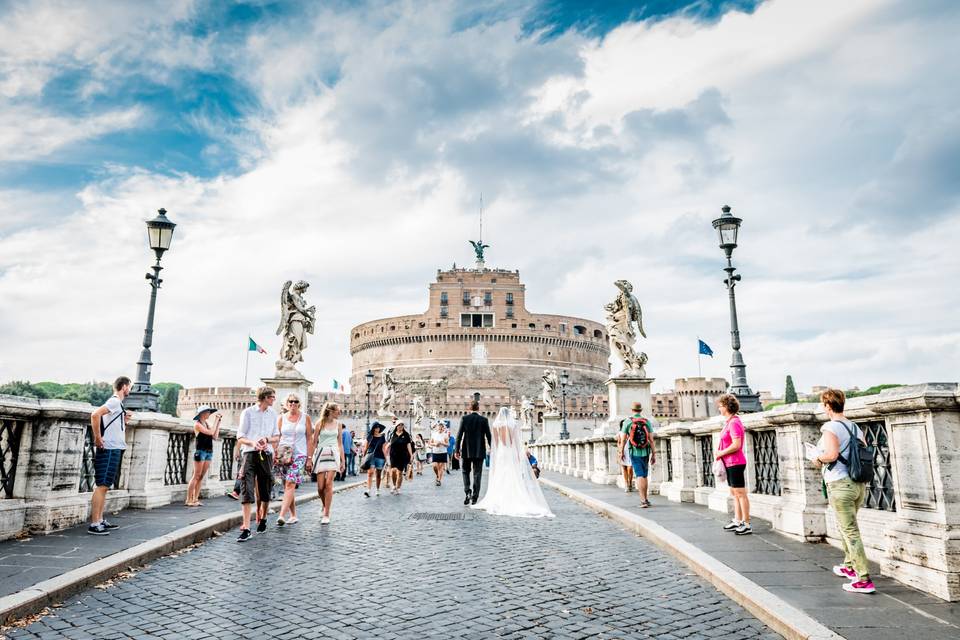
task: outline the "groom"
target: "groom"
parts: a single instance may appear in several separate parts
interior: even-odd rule
[[[455,457],[462,460],[462,470],[465,495],[464,505],[476,504],[479,496],[483,467],[487,446],[492,440],[490,428],[487,418],[478,414],[479,408],[479,402],[475,399],[471,404],[471,413],[462,418],[456,441]],[[470,478],[471,470],[473,474],[472,491]]]

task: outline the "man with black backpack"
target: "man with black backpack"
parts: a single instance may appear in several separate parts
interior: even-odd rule
[[[641,414],[642,406],[640,402],[634,402],[631,408],[634,416],[623,419],[621,423],[621,433],[625,436],[622,441],[619,453],[621,457],[627,452],[631,461],[641,503],[641,508],[647,508],[651,506],[647,495],[649,466],[655,464],[656,458],[653,437],[654,428],[652,422]]]
[[[109,535],[109,531],[118,527],[103,519],[107,492],[115,483],[125,447],[125,427],[132,414],[125,409],[122,403],[129,393],[132,385],[131,380],[124,375],[114,381],[114,394],[103,405],[91,413],[91,428],[96,451],[94,460],[95,474],[95,486],[91,498],[91,517],[87,532],[92,535]]]
[[[868,563],[857,521],[857,512],[865,498],[867,485],[873,473],[874,448],[867,446],[862,430],[844,416],[845,395],[843,391],[835,389],[827,389],[820,394],[821,402],[829,421],[822,426],[817,455],[813,462],[822,472],[829,503],[835,514],[844,553],[844,564],[832,567],[835,574],[851,581],[843,586],[844,590],[855,593],[875,593],[875,586],[870,577]]]

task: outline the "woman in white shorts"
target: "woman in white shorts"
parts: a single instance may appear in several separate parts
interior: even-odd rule
[[[334,477],[337,472],[343,473],[345,468],[342,433],[343,426],[339,421],[340,410],[338,404],[331,402],[326,402],[323,406],[319,423],[315,431],[315,442],[313,458],[313,469],[317,477],[317,491],[323,505],[323,515],[321,519],[321,524],[329,524],[333,495]]]

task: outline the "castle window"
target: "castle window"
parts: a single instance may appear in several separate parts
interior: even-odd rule
[[[470,306],[471,300],[470,292],[466,290],[463,290],[462,298],[462,302],[463,306]]]
[[[598,329],[596,330],[594,330],[593,335],[594,338],[602,338],[602,331]]]
[[[492,304],[492,292],[488,292],[490,291],[484,293],[484,305],[487,306],[491,306]]]
[[[574,327],[574,334],[577,335],[583,335],[586,333],[586,329],[584,326],[576,325]]]
[[[490,282],[495,284],[497,282],[497,278],[492,278]]]
[[[565,323],[560,323],[559,328],[561,332],[566,332],[567,328],[567,324]]]
[[[489,328],[494,327],[494,315],[490,313],[461,313],[461,327],[484,328]]]
[[[528,326],[529,329],[534,330],[536,329],[536,327],[535,323],[529,323]]]
[[[440,295],[440,301],[441,305],[447,305],[448,303],[448,294],[446,291],[442,291]]]
[[[360,337],[360,333],[356,333],[354,337],[355,339],[359,339]]]
[[[513,305],[514,303],[514,299],[513,294],[512,292],[508,292],[507,294],[506,292],[506,304],[509,305]]]
[[[517,324],[516,323],[512,323],[511,326],[511,328],[515,329],[517,328]]]
[[[551,329],[551,325],[549,324],[545,324],[544,326],[544,330],[549,330]]]
[[[513,318],[514,316],[514,312],[512,307],[508,307],[506,310],[506,317],[509,318]]]
[[[440,317],[443,318],[447,318],[448,316],[448,309],[446,305],[440,307]]]

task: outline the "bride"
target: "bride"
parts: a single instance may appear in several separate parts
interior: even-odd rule
[[[554,517],[544,497],[540,486],[527,459],[524,445],[521,441],[519,429],[511,408],[502,406],[494,422],[492,429],[492,447],[490,455],[491,470],[486,492],[482,499],[471,508],[486,510],[493,515],[500,515],[522,517]]]

